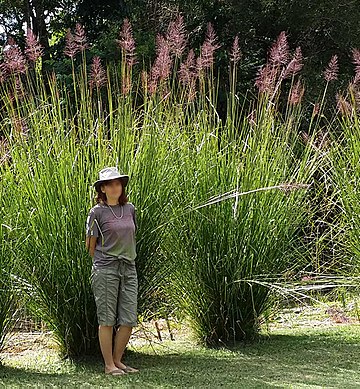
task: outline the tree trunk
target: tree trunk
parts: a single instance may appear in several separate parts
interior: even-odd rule
[[[40,44],[44,47],[44,54],[43,59],[46,60],[50,59],[49,50],[49,35],[46,26],[45,20],[43,0],[26,0],[32,2],[32,10],[31,14],[34,33],[38,36]],[[35,16],[34,14],[33,10],[35,12]]]
[[[31,7],[30,0],[25,0],[24,3],[23,9],[24,13],[24,18],[27,24],[27,28],[32,28],[31,22],[31,18],[32,12]]]

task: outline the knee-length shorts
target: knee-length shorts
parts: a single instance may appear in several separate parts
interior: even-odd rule
[[[138,284],[137,273],[135,263],[129,263],[120,259],[114,264],[104,267],[96,268],[93,266],[90,277],[92,290],[95,298],[97,313],[98,324],[105,326],[116,326],[124,325],[133,327],[137,325],[137,304]]]

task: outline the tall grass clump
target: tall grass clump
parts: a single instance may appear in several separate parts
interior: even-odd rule
[[[177,187],[181,189],[174,204],[183,203],[182,209],[174,210],[176,217],[170,219],[165,244],[166,255],[172,258],[171,279],[171,296],[188,316],[198,337],[203,343],[213,346],[252,339],[256,336],[262,322],[274,305],[274,298],[281,289],[275,291],[272,286],[296,277],[307,265],[306,247],[303,243],[304,229],[314,210],[306,189],[312,185],[314,173],[319,161],[318,154],[301,141],[298,116],[302,115],[300,92],[295,96],[290,94],[286,115],[282,116],[276,108],[281,81],[285,78],[283,73],[292,71],[294,77],[294,62],[276,62],[286,49],[286,40],[283,34],[273,47],[268,64],[260,71],[258,82],[259,96],[257,104],[248,115],[241,114],[241,109],[233,102],[225,125],[219,120],[214,122],[209,110],[202,111],[201,119],[188,123],[189,138],[183,153],[184,159],[183,174],[178,176]]]
[[[18,224],[27,238],[19,245],[10,244],[22,265],[17,274],[31,300],[33,309],[54,333],[63,354],[71,356],[97,351],[95,306],[89,283],[91,260],[84,247],[84,231],[87,212],[94,203],[93,183],[102,167],[115,165],[130,176],[128,194],[137,211],[137,266],[139,277],[139,314],[143,319],[180,311],[190,317],[199,338],[210,345],[252,338],[258,331],[261,320],[272,306],[273,289],[270,285],[296,273],[306,265],[306,256],[302,248],[303,229],[313,209],[308,191],[319,159],[317,151],[299,137],[304,89],[298,74],[302,66],[301,49],[290,56],[285,34],[281,35],[270,51],[269,61],[259,72],[256,82],[259,92],[256,101],[239,101],[235,88],[237,68],[241,55],[236,38],[231,53],[230,87],[226,119],[220,119],[217,109],[218,84],[214,69],[215,52],[220,46],[210,23],[198,56],[191,48],[185,55],[186,37],[182,17],[170,23],[166,35],[157,35],[155,60],[149,70],[134,71],[137,61],[130,23],[125,20],[117,42],[121,48],[121,63],[104,65],[96,55],[87,67],[87,45],[84,31],[78,24],[74,33],[68,32],[65,52],[71,65],[70,86],[54,74],[41,74],[41,49],[31,33],[26,53],[34,55],[26,60],[15,43],[5,57],[6,80],[0,86],[0,112],[2,137],[6,140],[10,158],[2,172],[10,178],[6,191],[18,208]],[[285,112],[279,108],[284,96],[281,85],[290,84]],[[4,223],[9,224],[8,216],[4,214]]]
[[[305,254],[301,249],[302,230],[305,226],[311,213],[311,199],[307,196],[306,188],[311,185],[314,163],[309,160],[309,151],[305,149],[300,157],[295,155],[296,139],[290,143],[285,127],[271,123],[271,117],[265,115],[264,122],[259,122],[255,130],[243,123],[242,132],[237,140],[230,140],[232,136],[223,130],[221,137],[215,132],[204,134],[203,144],[189,145],[192,163],[177,185],[182,188],[182,198],[184,210],[169,226],[170,230],[166,240],[167,255],[172,257],[172,285],[175,299],[189,316],[199,338],[209,345],[225,344],[233,341],[253,338],[259,329],[262,317],[268,313],[273,304],[272,282],[282,281],[306,267]]]
[[[5,170],[14,183],[6,188],[18,206],[20,223],[29,236],[16,253],[23,265],[18,272],[23,281],[24,290],[31,298],[33,310],[53,332],[63,354],[70,356],[95,352],[98,344],[95,306],[89,283],[91,259],[86,252],[84,242],[84,231],[87,212],[94,203],[94,192],[92,185],[100,169],[107,165],[118,165],[119,169],[130,175],[129,198],[137,206],[138,236],[138,270],[140,282],[139,313],[144,318],[159,310],[163,300],[159,291],[163,281],[162,272],[165,268],[159,258],[159,246],[162,232],[157,229],[167,217],[165,204],[172,189],[171,179],[178,169],[179,153],[171,153],[177,129],[166,127],[173,120],[166,112],[169,102],[163,103],[163,95],[170,84],[169,76],[170,64],[165,67],[162,61],[157,59],[148,82],[159,86],[159,96],[153,92],[145,80],[140,94],[131,85],[132,67],[135,61],[130,26],[125,22],[119,43],[124,49],[119,75],[111,64],[105,69],[97,56],[93,58],[90,70],[85,67],[86,53],[83,45],[81,50],[75,45],[70,32],[67,39],[66,54],[70,57],[72,69],[72,90],[53,74],[43,77],[37,68],[38,62],[29,68],[24,65],[9,75],[1,90],[1,129],[9,148],[10,163]],[[83,58],[80,69],[75,68],[75,57],[79,49]],[[137,99],[144,101],[139,110],[134,110],[138,103]],[[166,55],[166,47],[162,45],[162,58]],[[22,58],[17,50],[15,60]]]
[[[11,196],[19,208],[21,224],[29,236],[16,253],[22,264],[19,275],[23,279],[24,291],[30,296],[31,308],[47,325],[53,332],[60,345],[62,354],[71,355],[93,351],[97,347],[95,311],[89,281],[91,261],[84,248],[84,216],[88,209],[90,197],[89,184],[91,172],[87,167],[92,161],[91,145],[95,142],[78,137],[78,129],[71,118],[66,115],[66,106],[62,106],[61,98],[57,101],[53,95],[46,101],[43,96],[31,96],[15,108],[10,101],[6,102],[10,119],[22,118],[22,126],[5,126],[4,130],[9,141],[11,162],[8,173],[13,175],[15,185],[7,186],[7,196]],[[87,141],[90,147],[82,147]]]
[[[344,93],[337,95],[337,123],[340,130],[333,137],[334,146],[331,153],[330,157],[332,164],[332,177],[338,200],[338,206],[340,217],[339,223],[334,227],[339,231],[340,243],[344,253],[344,258],[342,266],[339,270],[343,275],[353,278],[358,287],[359,285],[358,279],[360,275],[360,253],[359,244],[360,234],[359,230],[360,226],[359,204],[360,196],[359,192],[360,184],[360,135],[359,112],[359,99],[360,89],[359,85],[360,73],[360,53],[356,48],[353,52],[353,57],[356,68],[356,73],[354,78]]]

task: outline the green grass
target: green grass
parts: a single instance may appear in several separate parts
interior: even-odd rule
[[[147,388],[202,387],[221,387],[261,388],[266,387],[325,388],[353,388],[360,387],[360,342],[360,325],[348,325],[316,328],[311,328],[273,329],[270,336],[263,336],[258,342],[251,344],[242,344],[232,349],[207,349],[188,340],[165,341],[152,347],[146,346],[131,347],[134,352],[129,353],[128,363],[141,369],[140,373],[121,377],[108,377],[103,374],[102,360],[93,358],[76,362],[68,360],[61,360],[54,350],[47,349],[38,351],[35,355],[26,354],[4,360],[0,372],[0,386],[13,387],[76,387],[143,387]]]

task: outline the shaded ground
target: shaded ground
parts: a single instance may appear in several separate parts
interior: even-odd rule
[[[102,361],[98,358],[85,359],[77,361],[61,360],[56,353],[56,345],[52,342],[50,333],[22,334],[13,340],[11,347],[2,355],[3,365],[0,369],[0,387],[88,387],[108,388],[115,387],[134,388],[219,387],[254,388],[278,387],[309,388],[360,388],[360,325],[353,319],[340,321],[333,312],[318,312],[294,309],[287,312],[275,323],[270,328],[270,335],[263,336],[258,342],[251,344],[240,344],[231,350],[225,349],[209,350],[195,344],[185,327],[173,329],[175,340],[171,341],[165,323],[160,321],[159,326],[164,341],[160,342],[156,339],[157,332],[154,325],[150,324],[137,331],[131,342],[130,352],[127,357],[127,363],[142,370],[138,373],[121,377],[109,377],[104,375]]]

